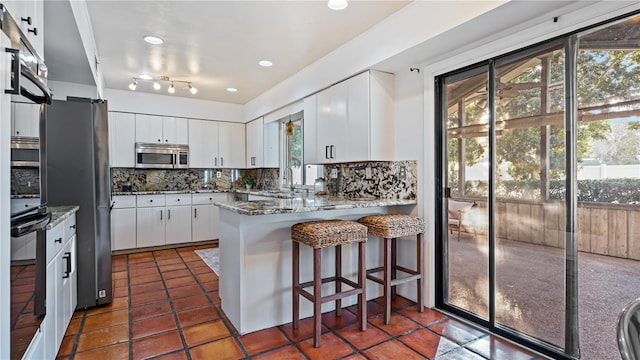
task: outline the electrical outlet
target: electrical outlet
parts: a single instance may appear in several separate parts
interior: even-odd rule
[[[100,290],[99,293],[99,298],[103,298],[106,297],[106,290]]]
[[[402,179],[406,179],[406,167],[404,166],[400,166],[399,173],[399,178]]]
[[[338,177],[338,170],[337,168],[333,168],[331,171],[331,178],[335,178],[334,179]]]
[[[221,178],[221,171],[217,171],[216,174],[216,178]]]
[[[365,178],[367,179],[371,179],[372,177],[372,170],[370,166],[367,166],[365,170]]]

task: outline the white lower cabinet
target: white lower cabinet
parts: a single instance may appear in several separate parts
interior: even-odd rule
[[[182,243],[191,241],[191,223],[190,218],[191,202],[191,198],[190,194],[172,194],[170,195],[141,195],[137,196],[136,225],[136,240],[137,248]]]
[[[30,359],[37,360],[41,359],[45,359],[44,336],[43,332],[41,330],[37,331],[25,353],[23,356],[24,360]]]
[[[134,249],[137,247],[136,240],[136,196],[127,195],[125,196],[114,196],[112,200],[111,221],[111,251],[129,249]]]
[[[203,241],[207,240],[218,239],[219,231],[219,208],[212,203],[225,201],[228,195],[216,193],[217,194],[192,194],[192,212],[191,216],[192,230],[192,241]]]
[[[165,207],[153,207],[151,208],[138,208],[136,212],[137,221],[136,228],[136,243],[138,248],[153,246],[165,245]]]
[[[165,230],[165,234],[166,244],[175,244],[179,243],[190,242],[192,238],[192,226],[190,217],[191,207],[191,194],[172,194],[170,195],[166,195],[166,210],[167,214]]]
[[[47,232],[47,253],[52,256],[48,261],[46,268],[46,314],[41,325],[42,339],[43,344],[41,353],[31,359],[54,359],[62,342],[63,338],[76,306],[77,300],[76,244],[75,225],[75,214]],[[57,240],[62,238],[61,243]]]

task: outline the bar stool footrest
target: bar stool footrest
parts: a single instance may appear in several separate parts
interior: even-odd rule
[[[320,302],[323,303],[336,300],[355,295],[361,294],[364,290],[358,284],[346,278],[342,277],[336,277],[334,276],[321,279],[321,283],[325,284],[331,282],[338,281],[349,286],[353,288],[348,290],[342,291],[338,293],[320,297]],[[301,284],[295,287],[295,291],[313,303],[315,300],[315,295],[303,289],[306,287],[309,287],[313,285],[313,281],[309,281]]]

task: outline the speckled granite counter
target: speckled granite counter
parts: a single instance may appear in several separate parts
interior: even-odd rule
[[[416,200],[373,199],[367,198],[362,198],[326,197],[322,197],[316,197],[276,198],[269,200],[243,201],[231,201],[214,203],[221,208],[228,210],[244,215],[260,215],[309,212],[327,210],[393,206],[402,205],[413,205],[418,204]],[[264,194],[261,196],[273,196]]]
[[[53,229],[57,225],[79,210],[79,206],[75,205],[71,205],[67,206],[52,206],[48,207],[52,214],[52,218],[50,222],[45,229],[49,230]]]
[[[35,198],[39,198],[40,196],[40,194],[15,194],[10,196],[11,199],[24,199]]]
[[[112,196],[133,195],[148,195],[171,194],[183,194],[206,193],[225,193],[231,190],[210,190],[204,189],[202,190],[193,190],[171,191],[146,191],[124,192],[112,192]]]

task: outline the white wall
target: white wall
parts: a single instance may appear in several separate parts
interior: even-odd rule
[[[172,96],[111,89],[106,88],[104,94],[104,98],[108,101],[109,111],[116,111],[191,118],[200,119],[225,121],[236,122],[243,122],[243,105]]]
[[[78,97],[82,97],[94,99],[98,98],[98,94],[96,86],[87,85],[56,81],[49,80],[47,84],[53,93],[53,98],[59,100],[66,100],[67,96]]]

